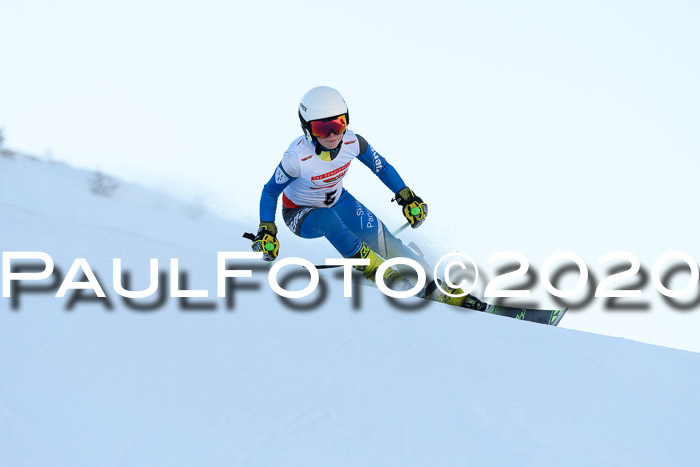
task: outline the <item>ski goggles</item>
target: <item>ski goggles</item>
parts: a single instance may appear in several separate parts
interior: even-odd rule
[[[343,134],[347,127],[347,115],[344,114],[339,116],[321,120],[317,120],[309,122],[310,130],[311,134],[316,137],[327,138],[332,132],[339,135]]]

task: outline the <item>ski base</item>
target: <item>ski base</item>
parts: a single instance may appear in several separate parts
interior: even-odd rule
[[[568,309],[569,308],[549,310],[511,307],[499,306],[488,304],[484,312],[500,316],[504,316],[547,325],[557,326]]]

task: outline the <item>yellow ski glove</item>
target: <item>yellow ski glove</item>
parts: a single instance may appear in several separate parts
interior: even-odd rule
[[[257,234],[253,239],[252,250],[256,252],[263,252],[263,259],[266,261],[274,261],[277,257],[279,253],[279,243],[277,237],[276,238],[277,230],[276,225],[272,222],[261,222]]]
[[[428,213],[428,207],[420,197],[416,196],[414,192],[407,187],[405,187],[395,194],[395,199],[400,206],[402,207],[403,213],[412,228],[416,228],[424,222]]]

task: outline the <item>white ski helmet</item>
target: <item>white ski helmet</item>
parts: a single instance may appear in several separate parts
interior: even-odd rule
[[[339,116],[345,114],[348,125],[350,120],[349,115],[348,108],[342,96],[336,89],[326,86],[318,86],[306,92],[302,98],[299,105],[299,118],[306,137],[315,141],[317,139],[311,133],[309,122]]]

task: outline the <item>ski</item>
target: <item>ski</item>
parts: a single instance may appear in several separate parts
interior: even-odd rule
[[[504,316],[547,325],[557,326],[568,309],[555,309],[551,310],[539,309],[522,308],[499,306],[488,304],[484,312],[500,316]]]
[[[464,308],[481,312],[547,325],[557,326],[568,309],[540,309],[494,305],[482,301],[471,295],[466,295],[466,297],[450,297],[438,290],[433,282],[423,291],[421,298],[423,298]]]
[[[473,310],[506,317],[548,325],[557,326],[568,309],[551,309],[553,310],[511,307],[490,304],[482,301],[471,295],[467,295],[464,297],[450,297],[441,292],[434,281],[431,281],[417,296],[421,298]],[[317,269],[327,269],[341,267],[337,265],[313,265]],[[246,232],[243,237],[252,241],[255,241],[255,234]],[[422,251],[413,243],[408,244],[423,258]],[[409,224],[405,224],[396,233],[404,229]],[[411,284],[407,284],[407,288],[411,288]],[[450,289],[454,292],[456,289]]]

